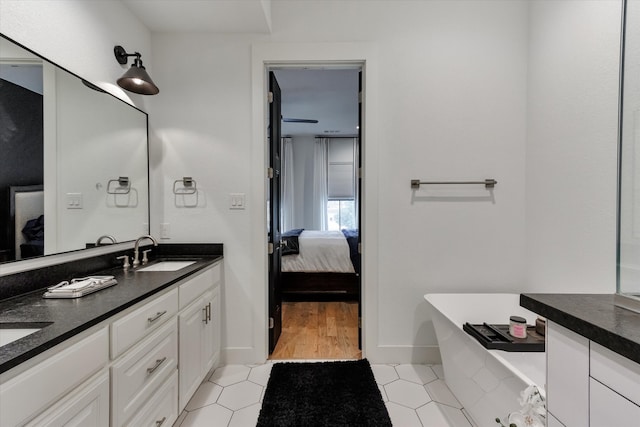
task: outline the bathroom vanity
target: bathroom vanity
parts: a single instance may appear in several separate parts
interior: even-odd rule
[[[220,353],[220,290],[223,282],[222,261],[222,245],[193,245],[197,250],[190,256],[183,250],[174,256],[161,245],[158,249],[160,259],[139,268],[125,270],[120,266],[94,272],[98,274],[115,276],[118,284],[78,299],[43,299],[41,289],[0,301],[0,324],[4,326],[31,324],[40,330],[0,347],[0,425],[66,425],[71,422],[81,425],[117,426],[124,425],[172,425],[200,384],[217,365]],[[167,259],[192,262],[187,266],[166,264],[162,268],[152,268]],[[43,276],[34,270],[33,280],[41,280]],[[51,285],[56,283],[41,283],[40,287]]]
[[[636,425],[640,415],[640,314],[614,305],[615,295],[601,294],[521,294],[520,305],[547,319],[546,342],[547,366],[547,378],[546,391],[548,415],[548,426],[583,427],[604,427],[628,425]]]

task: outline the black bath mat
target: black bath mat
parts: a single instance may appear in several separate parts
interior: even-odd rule
[[[353,361],[313,363],[274,363],[268,383],[258,421],[257,427],[275,426],[279,427],[290,426],[294,427],[309,426],[391,426],[391,422],[367,359]]]

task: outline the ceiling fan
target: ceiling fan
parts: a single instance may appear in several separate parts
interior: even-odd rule
[[[284,122],[295,123],[318,123],[318,120],[314,119],[308,119],[292,118],[288,118],[282,117],[282,121]]]

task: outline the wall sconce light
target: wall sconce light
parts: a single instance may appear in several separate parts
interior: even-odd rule
[[[129,56],[136,56],[130,69],[123,74],[124,75],[117,80],[119,86],[129,91],[140,94],[147,95],[154,95],[159,93],[159,89],[154,83],[146,71],[141,59],[141,54],[137,52],[131,54],[127,53],[123,47],[118,45],[114,47],[114,54],[118,62],[123,65],[127,64]]]

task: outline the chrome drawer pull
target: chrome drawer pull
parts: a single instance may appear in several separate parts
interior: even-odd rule
[[[164,417],[160,420],[155,422],[157,427],[160,427],[166,420],[166,416]]]
[[[156,364],[152,367],[151,368],[147,368],[147,373],[148,375],[152,374],[155,370],[159,368],[159,367],[167,358],[168,357],[164,357],[161,359],[156,360]]]
[[[202,321],[206,324],[208,323],[207,318],[207,308],[206,306],[202,308],[203,313],[203,317]]]
[[[152,323],[158,319],[162,316],[168,312],[165,310],[166,311],[158,312],[155,316],[148,318],[148,322],[151,323]]]
[[[211,321],[211,303],[209,302],[207,306],[207,317],[208,321]]]

